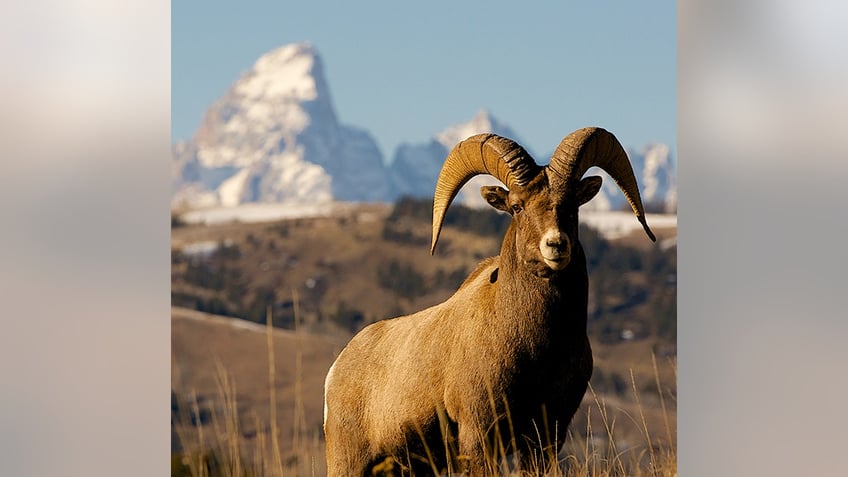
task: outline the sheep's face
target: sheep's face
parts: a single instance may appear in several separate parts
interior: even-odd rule
[[[573,247],[577,240],[578,218],[578,208],[596,195],[601,185],[601,177],[591,176],[571,185],[546,173],[540,173],[526,187],[514,187],[509,191],[497,186],[489,186],[481,188],[481,193],[490,205],[512,215],[515,235],[515,249],[519,263],[525,264],[538,276],[549,277],[566,268],[570,262]]]

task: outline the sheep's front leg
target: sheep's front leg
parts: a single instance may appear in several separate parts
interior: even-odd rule
[[[360,476],[365,474],[369,462],[369,448],[368,443],[364,441],[364,434],[359,426],[350,421],[343,423],[339,422],[336,413],[330,413],[327,417],[324,427],[325,431],[325,441],[327,472],[328,477]]]
[[[327,477],[339,477],[353,475],[359,476],[364,475],[368,465],[365,452],[356,450],[352,448],[338,448],[328,445],[326,458],[327,464]]]
[[[459,466],[460,470],[470,477],[481,477],[485,475],[486,459],[484,443],[484,439],[478,426],[467,424],[460,424],[458,434],[459,454]]]

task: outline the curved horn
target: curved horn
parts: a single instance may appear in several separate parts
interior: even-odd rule
[[[541,169],[524,149],[512,140],[493,134],[479,134],[470,137],[456,145],[447,157],[439,175],[434,194],[433,217],[433,230],[430,254],[433,254],[439,237],[446,210],[462,186],[473,177],[480,174],[488,174],[498,179],[510,189],[516,185],[525,186]]]
[[[590,127],[576,130],[564,138],[554,153],[548,166],[549,169],[568,182],[580,180],[588,168],[595,166],[601,168],[611,176],[621,190],[631,207],[637,218],[652,241],[656,241],[656,238],[646,223],[645,215],[635,176],[625,150],[613,134],[601,128]]]

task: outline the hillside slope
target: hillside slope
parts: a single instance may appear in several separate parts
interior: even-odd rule
[[[271,431],[267,333],[265,326],[175,307],[172,311],[172,391],[176,404],[172,425],[179,442],[174,443],[173,450],[195,452],[200,448],[220,451],[228,447],[227,423],[237,426],[235,434],[242,456],[270,455]],[[654,443],[661,446],[676,435],[676,377],[674,356],[657,355],[659,374],[654,374],[651,355],[656,352],[649,342],[641,341],[610,345],[593,341],[595,364],[592,385],[599,401],[589,391],[570,428],[576,435],[585,435],[590,418],[596,429],[598,447],[603,445],[605,434],[601,429],[598,402],[605,406],[610,421],[617,421],[615,435],[620,452],[643,446],[642,424],[632,419],[643,412]],[[276,405],[276,426],[282,458],[288,468],[306,470],[306,475],[323,475],[323,437],[321,431],[323,407],[323,381],[327,370],[347,340],[323,335],[275,329],[273,333]],[[632,393],[631,370],[640,394],[641,410]],[[191,425],[193,397],[197,399],[199,414]],[[663,410],[656,385],[659,378],[666,406]],[[237,412],[228,411],[228,399],[238,408]],[[234,392],[228,396],[224,380]]]
[[[264,326],[186,309],[175,306],[172,310],[172,390],[187,415],[195,393],[208,438],[215,439],[213,417],[225,414],[221,378],[229,379],[235,393],[241,434],[249,445],[254,445],[254,439],[260,430],[270,435],[270,409],[268,336]],[[273,338],[277,409],[277,419],[281,448],[292,449],[295,428],[304,437],[319,437],[321,432],[323,405],[323,379],[332,362],[345,343],[344,339],[277,329],[273,329]],[[186,439],[181,445],[190,448],[197,446],[195,439]],[[187,426],[180,431],[184,433],[192,427]],[[196,437],[195,430],[190,430],[190,434]]]
[[[436,255],[429,254],[431,204],[427,201],[405,200],[394,206],[372,204],[339,208],[322,216],[253,223],[221,223],[207,226],[196,224],[182,226],[172,230],[172,300],[175,305],[264,323],[265,309],[271,306],[278,325],[291,329],[296,306],[305,329],[324,332],[336,330],[349,333],[370,322],[416,311],[447,299],[481,259],[497,254],[509,217],[490,210],[476,210],[455,206],[450,209]],[[611,337],[628,329],[643,337],[665,328],[669,339],[673,335],[676,257],[676,221],[671,217],[647,217],[661,243],[655,245],[645,237],[633,215],[621,213],[598,222],[603,229],[609,221],[616,238],[606,240],[588,228],[583,230],[581,240],[586,250],[590,269],[590,332]]]

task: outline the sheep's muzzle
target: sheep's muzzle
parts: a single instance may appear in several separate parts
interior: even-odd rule
[[[542,237],[539,244],[539,249],[544,262],[549,268],[556,271],[564,269],[570,263],[571,247],[571,243],[569,239],[566,235],[555,229],[549,229]]]

